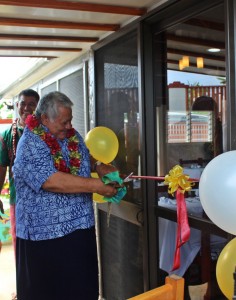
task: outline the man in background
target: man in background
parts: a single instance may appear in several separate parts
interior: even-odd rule
[[[12,174],[12,167],[14,162],[16,151],[17,144],[23,132],[25,125],[25,121],[28,115],[33,113],[36,107],[39,100],[39,94],[35,91],[31,89],[27,89],[20,92],[16,105],[18,113],[18,117],[9,128],[4,131],[0,136],[0,192],[2,189],[6,178],[7,170],[8,169],[9,180],[10,200],[10,214],[11,230],[13,247],[15,253],[16,245],[16,239],[15,216],[15,189]],[[1,212],[4,212],[3,207],[2,208]]]

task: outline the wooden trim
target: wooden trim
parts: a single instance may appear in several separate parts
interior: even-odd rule
[[[35,35],[27,35],[7,34],[0,34],[0,40],[18,40],[41,41],[54,41],[77,42],[95,42],[99,40],[99,38],[95,37],[87,37],[67,36],[61,36]]]
[[[30,47],[12,46],[0,46],[0,50],[5,50],[22,51],[52,51],[57,52],[55,51],[70,52],[79,52],[83,50],[80,48],[69,48],[47,47]]]
[[[101,4],[90,3],[82,2],[84,3],[77,2],[46,0],[37,1],[27,0],[20,1],[18,0],[14,1],[10,0],[6,0],[4,1],[0,1],[0,5],[6,5],[19,6],[32,7],[43,8],[60,9],[69,10],[86,11],[93,12],[108,13],[128,15],[142,16],[143,15],[147,12],[147,8],[142,8],[126,6],[111,5]]]
[[[23,54],[25,55],[21,54],[7,55],[0,54],[0,57],[26,57],[26,58],[30,57],[33,58],[31,57],[38,58],[47,58],[49,60],[56,58],[58,58],[58,56],[54,56],[42,55],[33,55],[31,54],[27,55]]]
[[[134,297],[127,299],[130,300],[168,300],[183,300],[184,298],[184,285],[185,281],[184,278],[178,276],[173,274],[174,275],[167,276],[165,279],[165,284],[157,288],[148,291]]]
[[[194,57],[198,57],[200,56],[204,58],[205,59],[220,61],[225,62],[225,57],[217,55],[205,54],[207,53],[201,52],[185,51],[184,49],[182,50],[168,48],[167,51],[168,54],[174,54],[183,56],[184,55]]]
[[[198,38],[193,38],[181,36],[177,36],[173,34],[167,34],[167,39],[173,41],[179,42],[181,43],[194,44],[199,46],[199,45],[207,47],[213,47],[223,49],[225,49],[225,44],[224,42],[220,42],[211,40],[206,40]]]
[[[0,124],[12,124],[13,120],[12,122],[12,119],[0,119]]]
[[[119,29],[121,25],[115,24],[110,24],[90,23],[74,22],[50,20],[41,20],[29,19],[7,18],[0,18],[0,25],[3,26],[21,26],[26,27],[47,28],[52,28],[73,29],[92,30],[111,31],[115,31]]]
[[[192,18],[192,19],[187,20],[183,23],[190,25],[206,28],[213,30],[221,31],[224,32],[225,30],[225,28],[224,23],[215,22],[211,21],[209,21],[205,19]]]

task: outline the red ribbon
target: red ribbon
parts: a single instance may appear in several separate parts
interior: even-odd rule
[[[188,221],[188,217],[185,199],[183,192],[182,194],[178,188],[176,192],[177,206],[177,229],[176,242],[176,246],[174,260],[172,271],[177,270],[180,266],[180,247],[189,240],[190,236],[190,229]]]
[[[183,192],[183,189],[182,191],[179,187],[176,189],[177,209],[177,225],[176,244],[175,253],[173,266],[172,268],[172,272],[180,267],[180,250],[181,246],[189,240],[190,236],[190,229],[188,221],[188,217],[185,199],[184,197],[184,193],[181,193],[180,190]],[[160,180],[165,179],[165,177],[147,176],[142,176],[132,175],[128,178],[135,179],[145,179]],[[199,179],[192,178],[188,178],[189,181],[194,182],[199,182]],[[178,167],[180,166],[175,166]]]

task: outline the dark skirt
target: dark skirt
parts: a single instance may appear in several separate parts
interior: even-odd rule
[[[16,259],[17,279],[17,300],[98,300],[98,267],[95,230],[94,228],[78,230],[64,237],[45,241],[30,241],[17,238],[17,255]]]

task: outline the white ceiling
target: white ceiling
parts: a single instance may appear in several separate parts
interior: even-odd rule
[[[34,1],[30,0],[14,1],[8,0],[0,1],[0,63],[1,67],[0,78],[0,95],[8,98],[14,96],[13,94],[18,92],[16,88],[13,92],[12,85],[25,78],[23,73],[30,74],[33,70],[32,82],[40,80],[39,76],[46,76],[40,71],[37,77],[37,70],[42,63],[46,74],[56,68],[58,68],[80,56],[89,50],[93,44],[116,31],[123,26],[132,21],[144,15],[154,8],[169,0],[88,0],[84,2],[77,0],[48,0]],[[17,57],[13,62],[12,57]],[[11,76],[5,75],[11,72]],[[6,63],[10,58],[10,63]],[[9,94],[9,85],[11,92]]]
[[[110,35],[129,23],[148,14],[152,10],[169,0],[87,0],[86,2],[78,0],[42,0],[38,1],[26,0],[0,0],[0,98],[12,98],[22,89],[33,85],[41,79],[79,57],[89,50],[92,45]],[[190,57],[190,66],[183,71],[225,77],[225,42],[224,19],[224,9],[220,6],[181,23],[167,30],[167,61],[168,69],[179,70],[178,62],[185,55]],[[200,69],[196,68],[196,59],[199,55],[204,58],[204,68]],[[208,49],[215,46],[220,49],[220,53],[209,53]],[[10,62],[6,63],[9,58]]]

